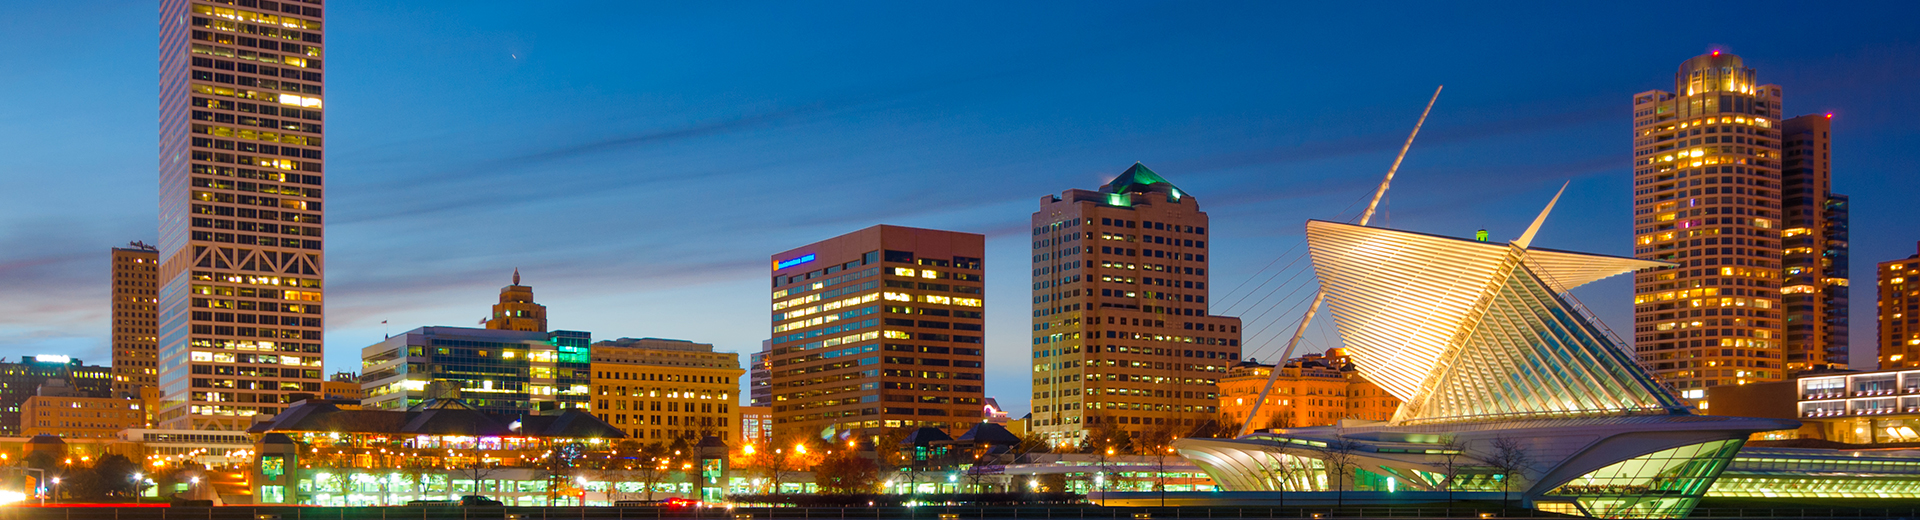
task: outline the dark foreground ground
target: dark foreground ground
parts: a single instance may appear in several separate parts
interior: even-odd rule
[[[1502,508],[1496,503],[1459,503],[1450,508],[1442,504],[1352,507],[1245,507],[1112,508],[1092,506],[973,507],[951,506],[822,508],[734,508],[598,507],[580,508],[454,507],[364,507],[356,508],[268,506],[183,507],[131,507],[123,505],[17,506],[0,507],[0,520],[546,520],[575,519],[610,520],[999,520],[1003,519],[1066,520],[1180,520],[1203,519],[1239,520],[1283,518],[1363,519],[1367,518],[1430,519],[1459,518],[1563,519],[1572,517],[1532,511]],[[1702,504],[1690,518],[1742,519],[1890,518],[1920,520],[1920,500],[1815,500],[1782,501],[1762,500],[1711,500]]]

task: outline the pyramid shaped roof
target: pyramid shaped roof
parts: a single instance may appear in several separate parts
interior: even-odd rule
[[[978,423],[956,440],[963,443],[983,444],[1018,445],[1022,440],[1001,425],[987,422]]]
[[[1108,193],[1167,193],[1170,200],[1176,200],[1180,197],[1185,196],[1184,192],[1156,173],[1141,163],[1137,162],[1130,167],[1117,177],[1102,187],[1102,191]]]

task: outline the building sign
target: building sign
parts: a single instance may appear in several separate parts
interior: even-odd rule
[[[810,263],[816,259],[816,255],[808,254],[803,256],[782,261],[776,262],[775,269],[778,270],[785,269],[789,267]]]
[[[261,457],[261,472],[266,481],[270,481],[277,482],[285,471],[285,464],[284,457],[279,455],[268,455]]]

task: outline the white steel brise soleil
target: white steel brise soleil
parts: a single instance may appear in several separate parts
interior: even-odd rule
[[[1286,363],[1312,321],[1318,309],[1324,301],[1325,290],[1316,290],[1313,300],[1299,325],[1279,356],[1253,407],[1249,412],[1237,435],[1244,436],[1248,433],[1261,408],[1265,403],[1280,374],[1284,371]],[[1362,226],[1367,225],[1387,190],[1398,168],[1402,163],[1442,90],[1444,85],[1437,87],[1411,132],[1357,223]]]

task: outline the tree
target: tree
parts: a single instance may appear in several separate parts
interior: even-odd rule
[[[1214,418],[1204,421],[1189,432],[1188,437],[1229,438],[1237,437],[1244,423],[1226,414],[1220,414]]]
[[[1534,462],[1525,442],[1518,439],[1503,436],[1495,439],[1490,446],[1490,452],[1486,462],[1496,470],[1501,478],[1503,506],[1511,506],[1510,490],[1515,479],[1522,478]]]
[[[911,432],[910,428],[893,428],[873,438],[876,465],[886,474],[890,475],[886,480],[891,481],[891,476],[900,473],[902,469],[911,467],[913,463],[913,456],[910,450],[902,450],[901,445]],[[910,480],[914,475],[908,474]]]
[[[1441,484],[1447,494],[1447,502],[1450,516],[1454,501],[1453,494],[1465,456],[1465,445],[1456,437],[1449,437],[1441,447],[1440,460],[1440,467],[1443,477]]]
[[[1157,462],[1156,467],[1155,491],[1161,492],[1164,499],[1165,485],[1165,465],[1166,457],[1172,454],[1171,442],[1177,437],[1172,426],[1168,425],[1160,425],[1143,432],[1140,442],[1137,446],[1142,455],[1154,456]]]
[[[1119,428],[1113,417],[1094,416],[1090,418],[1093,426],[1085,432],[1080,448],[1081,453],[1099,454],[1111,449],[1118,453],[1132,452],[1132,440],[1129,432]]]
[[[879,480],[879,467],[871,460],[861,456],[854,450],[835,450],[832,455],[824,457],[815,468],[815,481],[821,492],[831,494],[857,494],[873,492]]]
[[[672,453],[666,445],[656,442],[642,444],[635,442],[630,446],[621,450],[632,455],[622,467],[628,470],[642,482],[645,492],[645,500],[653,500],[653,494],[659,484],[670,473],[673,462],[670,457]]]
[[[553,503],[560,487],[567,482],[584,455],[585,446],[577,442],[550,445],[548,450],[537,459],[538,467],[545,473],[549,495],[549,504]]]
[[[487,478],[496,472],[499,466],[498,460],[492,460],[485,456],[485,452],[476,444],[472,451],[472,456],[464,460],[448,457],[448,463],[454,475],[468,479],[472,482],[473,488],[472,492],[476,494],[480,493]]]
[[[780,493],[780,484],[797,476],[796,473],[812,467],[819,462],[825,451],[816,438],[803,434],[790,434],[776,440],[776,445],[755,448],[748,456],[751,465],[763,471],[769,483],[769,493]]]
[[[1268,481],[1273,483],[1275,491],[1279,494],[1279,505],[1284,507],[1285,495],[1290,485],[1294,484],[1297,473],[1291,461],[1294,457],[1287,454],[1284,444],[1280,442],[1273,442],[1269,444],[1260,444],[1260,450],[1272,458],[1273,462],[1263,468],[1266,474]]]
[[[1036,453],[1049,453],[1051,450],[1051,444],[1047,438],[1042,434],[1038,433],[1029,433],[1021,438],[1021,443],[1012,448],[1011,452],[1015,454],[1016,460],[1012,462],[1019,463],[1018,457]]]
[[[120,454],[109,454],[98,459],[88,468],[70,471],[68,476],[64,478],[61,488],[63,494],[77,498],[96,499],[111,497],[132,497],[134,487],[132,476],[140,470],[139,466]]]
[[[1329,483],[1335,487],[1336,493],[1337,505],[1344,506],[1344,492],[1352,479],[1352,474],[1359,464],[1357,453],[1360,447],[1358,443],[1337,432],[1335,438],[1327,442],[1327,446],[1321,450],[1323,463],[1326,469]]]

